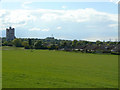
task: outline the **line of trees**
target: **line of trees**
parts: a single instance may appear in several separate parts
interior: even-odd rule
[[[77,49],[79,49],[79,50],[83,47],[84,47],[84,51],[87,52],[88,52],[89,46],[90,48],[93,47],[94,49],[95,45],[97,47],[101,47],[99,48],[104,47],[104,48],[109,47],[115,47],[120,44],[120,42],[113,42],[109,41],[105,42],[106,41],[101,42],[103,41],[89,42],[91,41],[73,40],[74,41],[70,40],[62,40],[54,39],[54,37],[48,37],[44,39],[39,39],[35,38],[37,39],[22,38],[17,38],[12,41],[6,41],[6,40],[4,37],[2,40],[2,46],[9,46],[24,47],[26,49],[42,49],[57,50],[63,50],[61,49],[66,50],[73,50],[73,51]],[[88,49],[85,49],[86,46]],[[91,48],[90,50],[92,50]]]

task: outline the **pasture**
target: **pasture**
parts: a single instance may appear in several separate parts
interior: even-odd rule
[[[3,47],[2,54],[2,80],[2,84],[3,88],[117,88],[118,86],[118,56],[116,55],[107,55],[79,53],[71,52],[58,51],[40,50],[33,50],[33,53],[29,50],[24,50],[23,48]]]

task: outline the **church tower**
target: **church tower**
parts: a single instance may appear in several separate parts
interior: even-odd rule
[[[6,40],[9,41],[16,39],[15,38],[15,34],[14,36],[15,30],[15,29],[11,27],[10,27],[6,29]]]

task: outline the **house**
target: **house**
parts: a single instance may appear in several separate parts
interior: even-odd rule
[[[111,48],[111,53],[114,54],[114,53],[119,54],[120,54],[120,44],[116,45],[112,50]]]
[[[84,51],[89,52],[95,52],[98,48],[98,46],[96,45],[87,45],[84,49]]]

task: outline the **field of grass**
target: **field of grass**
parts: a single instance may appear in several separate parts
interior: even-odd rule
[[[2,89],[2,67],[1,69],[2,65],[2,47],[0,47],[0,90]]]
[[[25,50],[21,48],[5,47],[3,47],[3,51],[2,53],[3,57],[2,61],[3,69],[2,67],[3,73],[3,82],[2,84],[3,88],[117,88],[118,86],[118,56],[116,55],[109,55],[89,54],[82,53],[68,52],[59,51],[39,50],[33,50],[33,53],[29,50]]]

